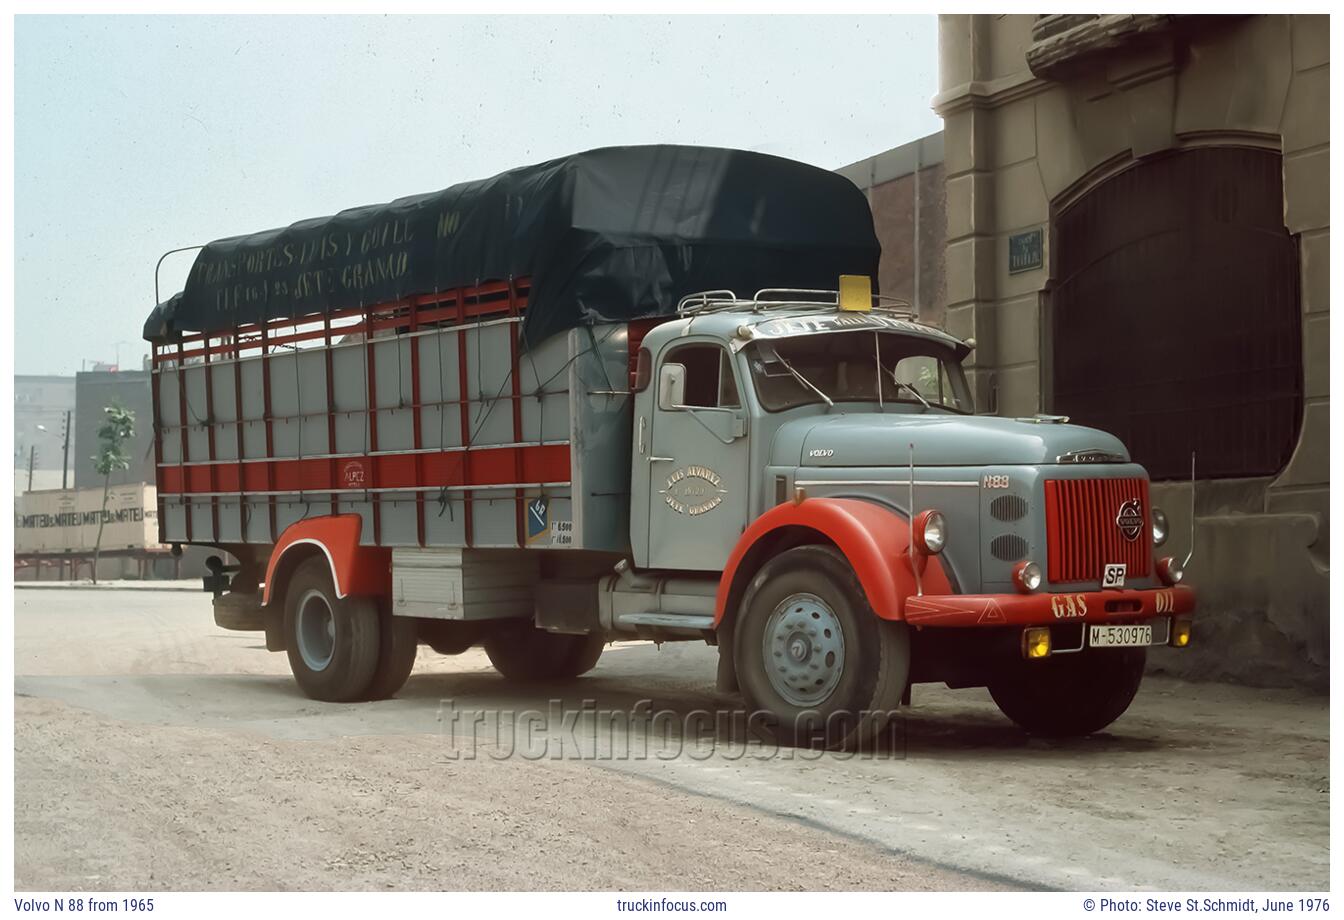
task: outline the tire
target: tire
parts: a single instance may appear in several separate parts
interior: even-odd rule
[[[1053,656],[1041,661],[1018,661],[1004,668],[988,685],[991,696],[1004,714],[1028,733],[1052,737],[1076,737],[1099,731],[1112,723],[1125,712],[1134,698],[1143,678],[1146,659],[1146,648],[1131,649],[1088,650],[1075,654]]]
[[[757,725],[781,744],[842,750],[864,745],[888,724],[906,688],[910,667],[910,645],[906,623],[881,620],[874,613],[852,568],[840,553],[830,546],[803,546],[788,550],[765,564],[753,579],[742,601],[733,641],[738,682],[749,708],[749,725]]]
[[[515,626],[508,626],[488,634],[482,643],[492,666],[503,676],[514,681],[539,681],[573,679],[588,672],[596,665],[605,645],[605,638],[600,634],[575,635],[551,633],[535,628],[529,621]]]
[[[337,598],[328,565],[324,558],[314,557],[301,563],[293,573],[286,594],[283,625],[287,654],[293,674],[301,690],[310,698],[328,702],[347,702],[362,699],[372,681],[380,659],[380,627],[378,610],[374,600],[364,597]]]
[[[361,697],[366,700],[382,700],[392,697],[402,689],[413,668],[418,653],[419,625],[414,618],[394,616],[384,604],[379,613],[379,655],[372,680]]]

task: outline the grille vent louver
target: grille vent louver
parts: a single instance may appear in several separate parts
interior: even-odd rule
[[[1046,480],[1045,486],[1049,581],[1054,584],[1084,581],[1099,581],[1103,563],[1126,563],[1128,577],[1147,577],[1151,561],[1150,516],[1148,480],[1141,478]],[[1133,498],[1141,502],[1143,525],[1138,537],[1131,542],[1123,536],[1115,521],[1121,505]]]
[[[992,539],[990,546],[991,554],[997,559],[1007,562],[1016,562],[1026,557],[1029,550],[1029,545],[1026,539],[1020,536],[1012,534],[1005,534]]]
[[[1026,516],[1028,509],[1028,503],[1025,498],[1015,495],[1003,495],[991,500],[989,507],[991,516],[996,520],[1003,522],[1010,522],[1019,520]]]

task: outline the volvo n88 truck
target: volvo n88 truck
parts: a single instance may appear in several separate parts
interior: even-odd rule
[[[712,148],[655,146],[594,150],[432,193],[209,244],[199,251],[183,288],[149,316],[159,516],[163,542],[219,547],[206,581],[219,626],[264,632],[267,650],[285,652],[301,691],[322,701],[376,700],[399,692],[421,647],[450,656],[478,645],[508,680],[558,682],[589,672],[611,640],[700,641],[718,650],[718,688],[738,692],[763,729],[784,743],[844,747],[871,740],[920,681],[988,689],[1006,716],[1034,734],[1075,735],[1100,730],[1122,714],[1139,688],[1149,646],[1187,646],[1195,600],[1179,559],[1163,554],[1167,518],[1149,503],[1148,476],[1114,436],[1055,417],[1003,418],[976,414],[964,367],[974,345],[921,320],[918,309],[873,292],[879,249],[865,196],[842,176],[776,157]]]

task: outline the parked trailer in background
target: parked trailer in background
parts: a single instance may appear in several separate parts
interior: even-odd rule
[[[1149,504],[1147,476],[1114,437],[1049,417],[1015,420],[974,416],[962,365],[972,346],[921,322],[909,306],[870,294],[879,252],[865,198],[841,176],[774,157],[704,148],[641,147],[597,150],[435,193],[210,244],[198,256],[182,293],[155,308],[145,329],[152,344],[161,538],[227,549],[239,565],[208,579],[220,625],[265,631],[268,649],[286,651],[300,688],[319,700],[389,697],[405,683],[420,644],[451,655],[481,643],[497,670],[510,679],[569,679],[592,669],[610,639],[699,640],[718,647],[720,687],[740,690],[781,741],[838,746],[858,743],[879,729],[916,681],[988,687],[1004,712],[1030,731],[1072,735],[1097,730],[1121,715],[1139,687],[1148,645],[1187,645],[1194,602],[1177,559],[1159,558],[1166,518]]]

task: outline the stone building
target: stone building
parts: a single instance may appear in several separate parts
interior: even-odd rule
[[[1193,557],[1186,576],[1202,593],[1197,647],[1188,655],[1161,657],[1192,676],[1229,676],[1254,682],[1324,684],[1328,678],[1329,316],[1329,21],[1325,15],[956,15],[940,16],[940,91],[933,104],[944,120],[946,321],[951,332],[976,339],[973,378],[979,409],[1013,417],[1049,411],[1116,432],[1152,473],[1153,499],[1173,520],[1173,553],[1180,559],[1190,545],[1190,453],[1195,452]]]

